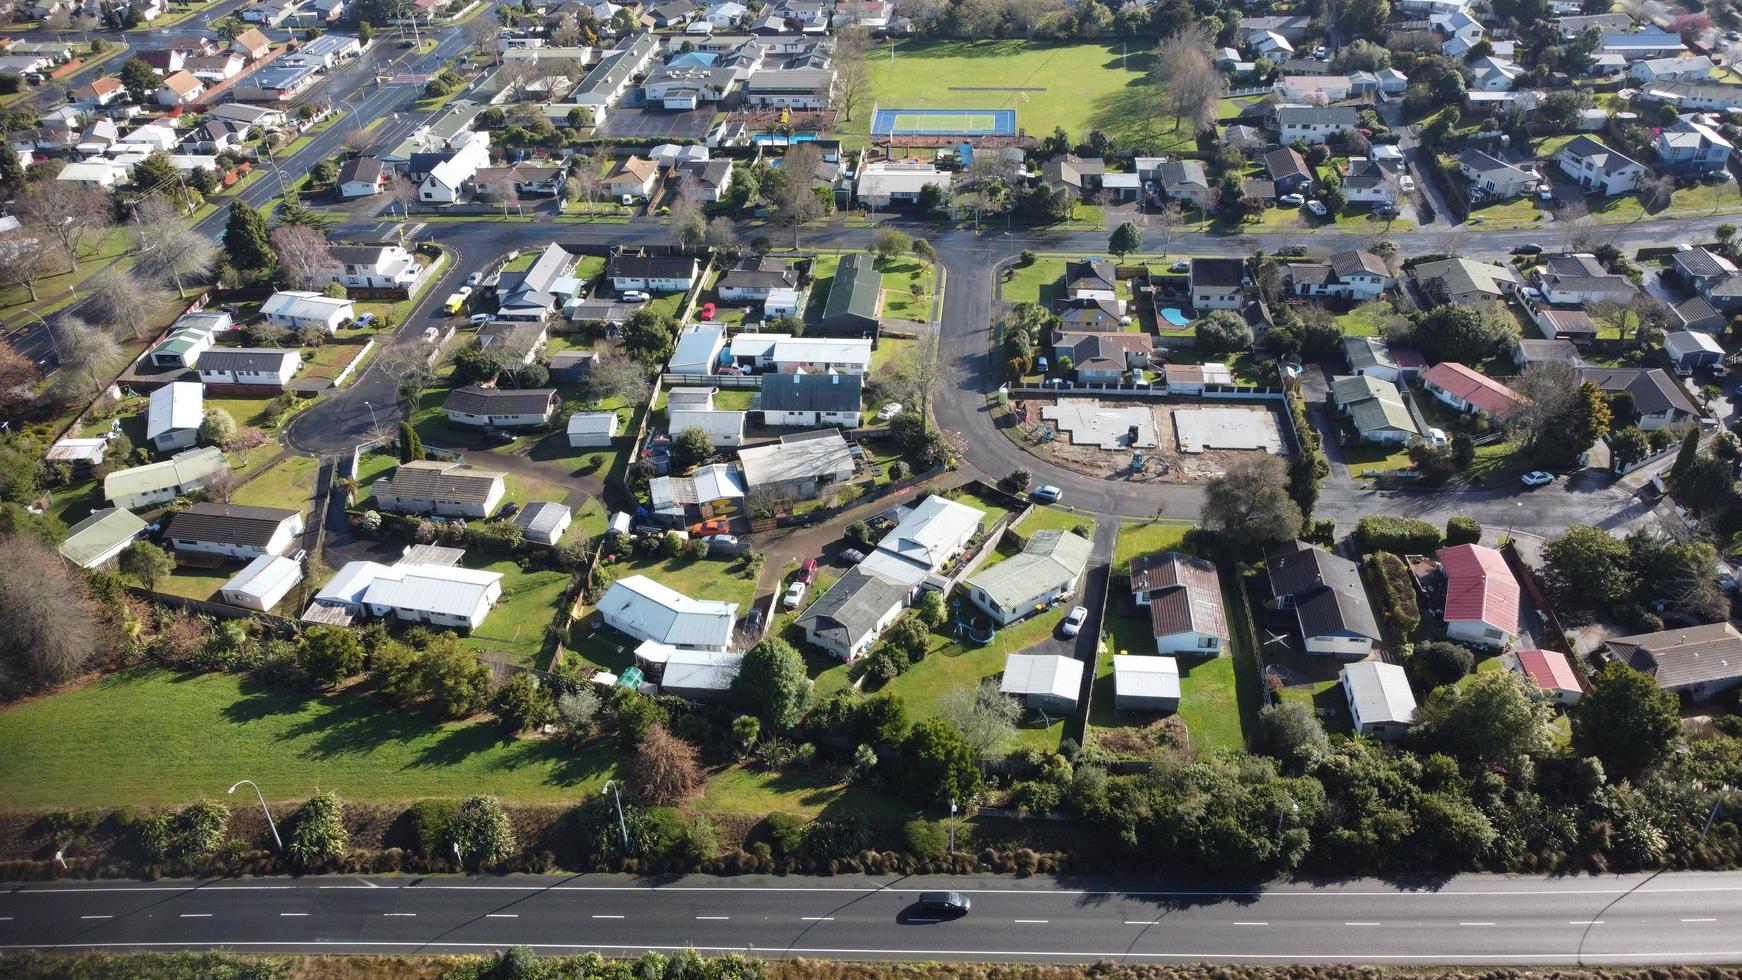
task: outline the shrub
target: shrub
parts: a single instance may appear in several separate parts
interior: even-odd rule
[[[1460,644],[1444,641],[1432,641],[1417,646],[1409,659],[1409,666],[1419,681],[1426,687],[1436,687],[1456,683],[1468,674],[1474,664],[1474,655],[1470,649]]]
[[[419,854],[428,858],[435,858],[451,852],[448,846],[449,830],[459,809],[459,801],[451,799],[426,799],[415,802],[409,809],[409,823]]]
[[[947,849],[947,832],[941,824],[923,819],[915,819],[907,822],[904,827],[904,834],[909,851],[917,857],[928,860],[936,860],[944,857]]]
[[[307,801],[299,812],[286,852],[294,864],[305,868],[344,856],[348,846],[348,836],[344,823],[343,803],[335,793],[329,790],[318,793]]]
[[[223,805],[209,801],[201,801],[186,807],[174,814],[151,815],[134,824],[135,843],[149,863],[187,863],[211,854],[224,842],[230,813]]]
[[[502,726],[511,732],[518,733],[542,726],[554,717],[555,707],[550,691],[539,683],[530,673],[516,673],[497,691],[493,700],[492,709]]]
[[[448,827],[449,842],[457,846],[462,860],[472,860],[482,863],[493,863],[505,860],[513,854],[517,846],[514,832],[506,814],[495,799],[477,794],[463,801],[456,810]]]
[[[795,856],[801,847],[810,822],[807,818],[795,813],[776,811],[768,815],[764,821],[776,853],[782,856]]]
[[[671,850],[673,856],[692,866],[711,859],[718,853],[720,846],[718,831],[708,819],[698,817],[685,824],[679,832]]]
[[[854,810],[824,816],[811,823],[804,833],[801,848],[802,854],[815,861],[823,862],[853,855],[866,848],[870,839],[869,822],[863,814]]]
[[[1034,815],[1043,815],[1050,814],[1060,806],[1062,795],[1060,788],[1049,783],[1034,781],[1021,781],[1012,786],[1010,792],[1010,803],[1023,812]]]
[[[1483,530],[1482,525],[1474,518],[1466,516],[1455,516],[1447,520],[1444,542],[1447,546],[1479,543]]]
[[[1383,514],[1362,516],[1358,524],[1358,534],[1363,552],[1383,551],[1398,554],[1423,554],[1432,552],[1440,546],[1442,537],[1438,528],[1427,522],[1415,519]]]
[[[1385,597],[1387,613],[1400,636],[1407,637],[1420,626],[1420,612],[1413,581],[1407,566],[1398,555],[1382,552],[1369,556],[1369,568],[1374,577],[1380,584]]]

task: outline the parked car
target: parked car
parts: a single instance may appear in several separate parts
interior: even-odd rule
[[[1031,495],[1035,500],[1045,503],[1055,503],[1063,496],[1061,489],[1053,485],[1042,485],[1034,490]]]
[[[457,294],[463,297],[469,297],[474,290],[472,285],[462,285],[457,292]]]
[[[650,294],[644,291],[636,290],[630,290],[622,293],[621,298],[626,302],[646,302],[650,300]]]
[[[1535,470],[1526,473],[1521,476],[1521,482],[1528,487],[1539,487],[1551,483],[1554,479],[1553,475],[1545,471]]]
[[[375,320],[377,316],[373,313],[364,313],[359,316],[355,322],[355,326],[360,328],[370,326]]]
[[[747,631],[754,633],[760,631],[764,616],[763,610],[759,607],[752,607],[744,621],[744,626]]]
[[[1306,201],[1304,206],[1309,212],[1318,217],[1326,217],[1329,213],[1328,209],[1320,200],[1315,199]]]
[[[1525,243],[1517,246],[1510,250],[1510,254],[1515,255],[1535,255],[1539,254],[1544,250],[1542,245],[1534,243]]]
[[[1088,612],[1087,608],[1079,605],[1071,609],[1063,621],[1061,628],[1064,636],[1071,637],[1077,636],[1085,622]]]
[[[794,580],[808,585],[814,582],[818,569],[818,560],[813,558],[805,561],[796,575]]]
[[[1415,191],[1415,182],[1412,176],[1405,174],[1399,177],[1398,183],[1401,190],[1407,193]]]
[[[693,524],[689,528],[689,533],[696,537],[708,537],[725,534],[729,531],[729,523],[726,519],[712,518]]]
[[[878,420],[887,422],[891,420],[902,412],[904,406],[898,402],[892,402],[884,406],[879,411],[876,416]]]
[[[468,276],[465,281],[465,285],[475,287],[481,283],[483,274],[482,271],[475,271]]]
[[[937,892],[921,892],[917,905],[921,910],[932,913],[953,916],[967,915],[971,908],[971,902],[968,896],[954,891],[939,891]]]
[[[497,519],[506,519],[511,518],[519,511],[520,507],[518,503],[512,501],[503,505],[496,515]]]
[[[494,314],[483,313],[473,314],[470,318],[471,325],[476,326],[481,326],[493,321],[496,318]]]
[[[713,321],[717,313],[716,303],[711,302],[706,302],[701,307],[699,316],[702,321]]]
[[[1278,204],[1283,206],[1298,207],[1302,205],[1305,199],[1301,194],[1295,193],[1282,195],[1278,200]]]
[[[718,534],[708,538],[710,545],[714,546],[735,547],[739,544],[739,540],[736,536],[729,534]]]
[[[807,582],[795,581],[790,584],[784,595],[782,602],[784,607],[790,609],[796,609],[801,603],[808,588]]]
[[[1177,273],[1187,272],[1191,269],[1191,264],[1189,260],[1181,260],[1173,263],[1170,267],[1170,272]]]
[[[425,329],[423,334],[425,342],[433,344],[437,343],[439,339],[439,332],[438,328],[433,326]]]
[[[865,553],[855,548],[849,548],[842,551],[841,556],[842,560],[848,563],[857,564],[864,561],[867,557]]]

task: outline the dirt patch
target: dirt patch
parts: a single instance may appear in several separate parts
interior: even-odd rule
[[[1208,406],[1227,411],[1248,411],[1271,416],[1271,425],[1282,425],[1278,409],[1265,403],[1211,402],[1188,400],[1136,403],[1129,400],[1094,401],[1078,398],[1032,398],[1012,400],[1011,410],[1016,422],[1017,440],[1030,451],[1077,472],[1099,477],[1118,476],[1131,482],[1200,482],[1223,473],[1234,461],[1264,450],[1216,450],[1188,453],[1181,449],[1173,416],[1176,411],[1196,411]],[[1152,412],[1156,447],[1141,449],[1144,465],[1141,472],[1132,472],[1134,453],[1131,449],[1104,449],[1092,444],[1078,444],[1043,415],[1043,410],[1067,402],[1079,406],[1095,405],[1128,410],[1141,405]]]

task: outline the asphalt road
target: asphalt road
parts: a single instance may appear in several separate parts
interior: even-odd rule
[[[680,878],[655,883],[619,876],[486,878],[321,878],[207,882],[68,882],[17,886],[0,895],[0,952],[25,948],[222,948],[246,951],[356,953],[458,953],[527,944],[547,953],[600,952],[630,955],[646,950],[746,951],[765,956],[1075,962],[1091,960],[1403,963],[1497,965],[1728,963],[1742,961],[1742,874],[1681,873],[1644,876],[1545,879],[1474,876],[1402,885],[1374,880],[1219,891],[1201,885],[1038,878]],[[967,917],[940,920],[913,905],[920,890],[962,890],[974,904]]]

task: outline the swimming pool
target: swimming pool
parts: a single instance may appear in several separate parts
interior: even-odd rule
[[[1191,321],[1176,307],[1167,307],[1160,310],[1160,317],[1170,325],[1176,327],[1188,326]]]

